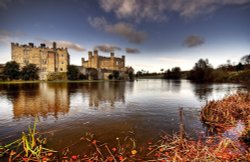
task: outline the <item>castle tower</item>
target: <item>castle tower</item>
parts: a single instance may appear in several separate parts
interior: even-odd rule
[[[56,50],[57,49],[56,42],[53,42],[53,50]]]
[[[94,68],[99,68],[99,61],[98,50],[94,50],[94,54],[93,63]]]
[[[122,55],[123,67],[125,67],[125,57],[126,56]]]
[[[92,51],[89,51],[88,54],[88,61],[89,59],[88,63],[88,67],[92,67],[92,60],[93,54],[92,56]]]
[[[112,52],[110,53],[110,57],[112,68],[112,70],[115,70],[115,61],[114,52]]]

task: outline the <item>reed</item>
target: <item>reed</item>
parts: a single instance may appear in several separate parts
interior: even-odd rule
[[[229,96],[224,98],[224,99],[217,101],[211,101],[206,104],[203,108],[201,112],[201,119],[207,124],[211,126],[223,128],[226,128],[235,126],[238,121],[240,121],[244,122],[247,127],[249,126],[250,122],[250,93],[244,92],[239,92],[237,93]]]
[[[28,129],[28,133],[22,132],[22,133],[21,137],[15,141],[0,147],[0,157],[5,159],[8,158],[8,161],[39,161],[47,159],[50,159],[55,152],[56,154],[56,151],[48,149],[44,147],[46,143],[46,138],[42,138],[41,136],[37,134],[36,129],[37,119],[36,117],[32,129],[29,125]]]

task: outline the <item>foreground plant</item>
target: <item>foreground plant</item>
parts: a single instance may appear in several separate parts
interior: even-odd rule
[[[250,123],[250,93],[244,92],[239,92],[237,93],[229,96],[224,98],[224,99],[217,101],[211,101],[205,105],[206,106],[202,109],[201,116],[202,120],[207,124],[211,126],[221,127],[223,128],[235,126],[239,120],[240,120],[246,124],[247,127]]]
[[[201,119],[208,125],[220,132],[223,132],[233,127],[237,127],[240,123],[244,129],[239,132],[237,132],[241,138],[246,143],[250,144],[250,93],[248,92],[237,92],[237,93],[224,98],[224,99],[217,101],[211,101],[207,103],[204,107],[201,112]]]
[[[38,161],[50,159],[49,157],[53,157],[52,156],[56,151],[51,150],[44,147],[46,143],[46,138],[41,138],[41,136],[37,135],[36,129],[37,117],[34,122],[34,124],[32,130],[30,126],[29,125],[28,132],[29,133],[22,132],[22,134],[20,138],[13,142],[9,144],[2,146],[0,146],[0,157],[4,158],[8,158],[8,161]]]

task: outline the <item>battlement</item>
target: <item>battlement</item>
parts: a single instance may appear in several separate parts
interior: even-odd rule
[[[70,57],[67,48],[57,48],[56,44],[57,43],[53,42],[52,47],[47,47],[46,44],[42,43],[41,42],[40,46],[35,46],[34,43],[30,43],[22,45],[21,45],[17,43],[11,43],[11,54],[12,60],[17,62],[20,66],[21,68],[27,65],[28,64],[35,64],[40,70],[40,74],[44,74],[39,76],[41,80],[46,80],[46,76],[48,73],[55,72],[67,72],[67,67],[69,64]]]
[[[93,51],[95,52],[89,51],[88,54],[88,60],[84,60],[86,59],[82,58],[82,66],[86,68],[104,69],[108,70],[112,70],[123,71],[123,70],[125,67],[125,56],[120,57],[122,58],[116,57],[115,58],[115,53],[113,52],[110,53],[110,57],[103,56],[99,56],[98,51],[96,50]]]
[[[54,42],[52,43],[52,47],[50,47],[46,46],[46,45],[45,43],[41,43],[40,46],[35,46],[34,43],[31,42],[27,44],[21,44],[12,42],[11,45],[11,47],[22,48],[30,48],[43,49],[58,50],[67,50],[67,48],[63,48],[63,47],[58,48],[56,45],[56,42]]]

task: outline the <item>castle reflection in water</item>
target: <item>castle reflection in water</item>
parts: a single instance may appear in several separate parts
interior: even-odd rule
[[[63,115],[69,113],[72,102],[77,102],[75,96],[80,94],[82,100],[87,100],[88,104],[88,108],[97,108],[103,104],[109,107],[115,107],[115,103],[118,102],[125,103],[125,82],[118,83],[106,82],[101,83],[83,83],[79,84],[73,83],[45,83],[23,84],[17,84],[1,85],[0,90],[1,95],[6,96],[7,100],[12,103],[13,115],[14,118],[19,118],[27,116],[35,116],[37,115],[45,117],[51,115],[57,118],[59,115]]]

